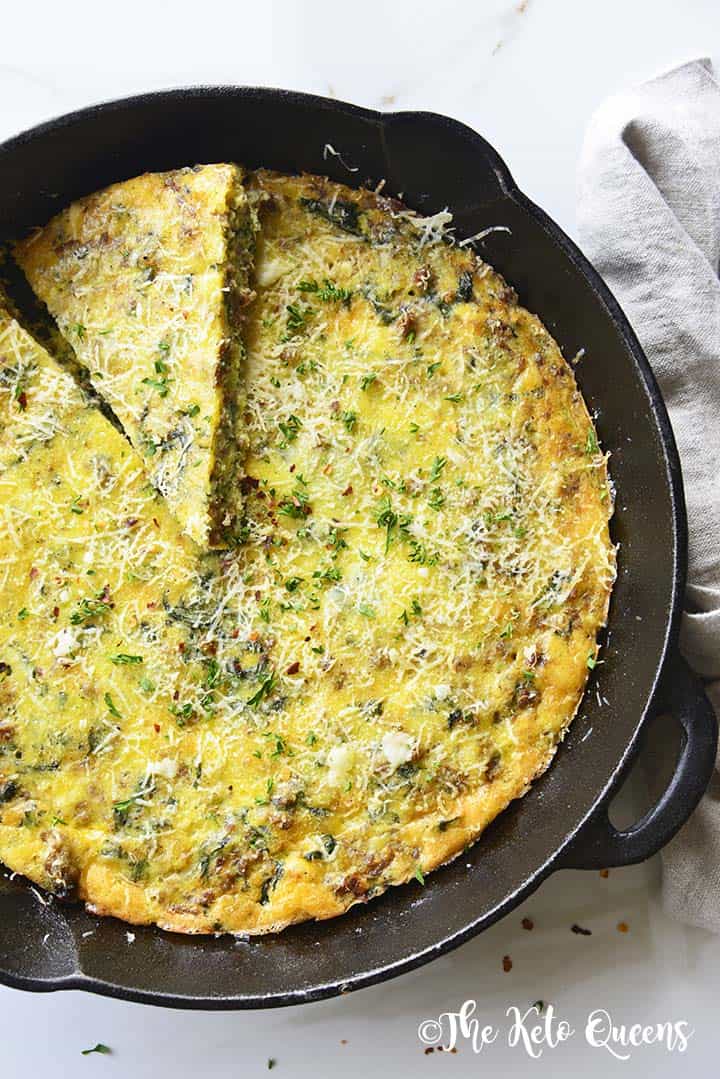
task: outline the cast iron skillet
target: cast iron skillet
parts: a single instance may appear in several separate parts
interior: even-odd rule
[[[658,851],[688,818],[711,776],[716,746],[715,718],[700,688],[676,654],[677,628],[686,567],[686,520],[680,466],[668,418],[656,384],[634,334],[606,286],[564,232],[518,190],[497,152],[470,128],[431,113],[381,114],[327,99],[277,90],[229,87],[176,90],[95,106],[34,128],[0,146],[0,240],[43,222],[70,200],[135,174],[201,162],[231,160],[283,170],[320,172],[353,185],[385,178],[387,193],[403,193],[408,205],[426,214],[450,207],[460,237],[500,223],[512,233],[492,232],[481,245],[482,254],[517,288],[522,302],[541,317],[568,357],[587,349],[576,375],[610,457],[618,497],[612,532],[619,545],[619,575],[612,602],[603,663],[594,673],[579,715],[553,765],[524,798],[499,817],[472,850],[425,882],[401,887],[330,922],[300,925],[279,935],[246,942],[225,938],[191,938],[139,927],[131,944],[124,923],[90,916],[80,906],[40,901],[25,881],[0,878],[0,982],[32,990],[83,989],[128,999],[181,1007],[236,1008],[285,1005],[315,1000],[392,977],[454,948],[510,911],[554,869],[617,866],[639,861]],[[640,731],[661,706],[669,708],[682,729],[682,747],[671,783],[655,807],[631,829],[618,832],[609,821],[606,808],[635,752]],[[328,142],[342,154],[342,160],[323,151]]]

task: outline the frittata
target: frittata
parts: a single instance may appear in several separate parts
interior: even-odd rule
[[[36,293],[46,303],[98,393],[107,402],[143,460],[149,476],[188,535],[202,547],[223,547],[233,540],[238,512],[237,488],[234,480],[243,443],[240,425],[243,350],[240,330],[244,310],[252,296],[249,284],[256,226],[237,165],[220,164],[137,177],[74,203],[17,248],[16,256]]]
[[[5,707],[0,725],[0,860],[57,894],[78,896],[95,911],[184,932],[263,933],[303,919],[332,917],[398,883],[417,881],[475,841],[488,823],[547,767],[577,707],[595,657],[615,570],[607,523],[613,503],[605,460],[571,369],[538,319],[519,307],[511,288],[470,250],[438,237],[434,221],[416,218],[395,201],[318,179],[257,172],[247,179],[248,201],[261,215],[254,290],[245,325],[243,517],[236,547],[203,554],[182,533],[142,470],[144,462],[50,358],[7,316],[0,345],[2,407],[0,668]]]

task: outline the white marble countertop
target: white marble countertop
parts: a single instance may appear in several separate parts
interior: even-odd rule
[[[607,880],[594,873],[557,873],[519,910],[466,946],[409,976],[342,998],[300,1008],[254,1013],[181,1013],[71,993],[40,996],[0,988],[1,1074],[105,1075],[248,1076],[264,1074],[273,1058],[278,1079],[339,1073],[352,1077],[380,1067],[401,1076],[452,1074],[457,1079],[484,1071],[511,1076],[646,1075],[666,1076],[716,1070],[717,1000],[720,989],[720,938],[670,922],[657,905],[659,866],[656,859],[644,866],[611,872]],[[253,6],[214,0],[125,0],[109,20],[106,7],[86,0],[37,0],[5,9],[0,46],[0,139],[44,118],[99,100],[156,88],[192,83],[236,83],[274,85],[320,93],[383,109],[433,109],[459,118],[483,133],[504,156],[521,187],[574,234],[574,171],[584,127],[594,106],[615,89],[680,61],[720,51],[720,7],[715,0],[607,0],[601,5],[572,0],[366,1],[362,8],[316,0],[314,5],[266,0]],[[583,1025],[592,1009],[607,1009],[616,1026],[686,1021],[693,1032],[684,1055],[658,1045],[633,1049],[625,1062],[586,1042]],[[468,1041],[459,1041],[457,1054],[425,1053],[417,1035],[420,1020],[458,1009],[467,998],[477,999],[480,1021],[498,1028],[498,1039],[477,1057]],[[522,1045],[508,1045],[510,1005],[524,1010],[541,997],[576,1029],[570,1039],[533,1060]],[[81,1057],[81,1050],[102,1041],[113,1054]],[[570,932],[573,921],[592,929],[591,937]],[[521,928],[524,915],[535,921],[532,933]],[[502,971],[504,955],[512,956],[512,971]],[[632,784],[623,801],[638,803]]]

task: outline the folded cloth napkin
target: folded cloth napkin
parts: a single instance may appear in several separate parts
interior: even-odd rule
[[[720,716],[720,277],[720,88],[709,60],[698,59],[607,101],[595,114],[588,129],[579,168],[578,226],[581,245],[615,294],[634,327],[662,389],[679,448],[685,482],[689,524],[689,573],[680,647],[691,666],[708,681],[708,694]],[[693,816],[663,853],[663,903],[668,912],[689,923],[720,932],[720,773],[716,770],[710,789]]]

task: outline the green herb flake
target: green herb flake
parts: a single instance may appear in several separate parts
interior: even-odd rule
[[[430,483],[435,483],[439,478],[447,462],[445,457],[440,456],[436,456],[430,471],[429,480]]]
[[[300,333],[305,329],[307,323],[314,313],[314,309],[309,305],[302,306],[294,303],[286,306],[287,316],[286,322],[288,334],[293,335]]]
[[[141,380],[142,384],[150,387],[156,391],[161,398],[165,398],[169,392],[168,378],[164,376],[163,378],[157,379],[146,377]],[[156,364],[162,362],[156,360]]]
[[[104,701],[109,712],[112,716],[118,719],[123,717],[115,705],[109,692],[104,693]]]
[[[417,866],[415,870],[414,877],[421,885],[425,885],[425,879],[420,866]]]
[[[284,437],[284,446],[294,441],[303,425],[301,420],[296,415],[292,414],[284,421],[279,421],[278,426]]]
[[[430,507],[436,510],[440,510],[444,504],[445,501],[445,497],[440,487],[434,487],[431,492],[428,501]]]
[[[107,1055],[112,1053],[111,1048],[102,1043],[97,1043],[94,1047],[85,1049],[81,1051],[81,1055],[85,1056],[98,1053],[97,1054]]]
[[[300,487],[296,487],[292,494],[281,501],[278,506],[278,511],[280,515],[286,516],[297,519],[303,519],[312,512],[307,495]]]
[[[257,705],[265,698],[269,696],[273,689],[276,681],[276,675],[273,670],[261,683],[257,691],[249,698],[245,702],[246,705],[252,707]]]
[[[144,661],[142,656],[118,653],[109,657],[111,662],[116,665],[129,665],[140,664],[144,662]]]
[[[71,624],[76,625],[82,624],[105,613],[110,609],[110,605],[101,598],[93,599],[85,598],[78,603],[77,608],[72,614],[70,618]]]
[[[390,498],[387,495],[379,504],[376,520],[378,527],[385,529],[386,534],[385,547],[385,553],[387,554],[391,543],[393,532],[398,523],[398,514],[393,510]]]

